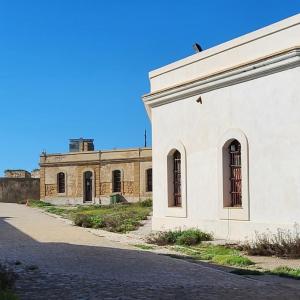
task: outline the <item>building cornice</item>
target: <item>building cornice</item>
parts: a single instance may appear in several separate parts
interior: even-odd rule
[[[151,108],[159,106],[197,95],[200,95],[211,91],[229,86],[261,77],[295,67],[300,65],[300,46],[296,46],[270,55],[265,57],[223,70],[177,85],[145,95],[142,97],[148,112],[149,116],[151,116]]]
[[[143,157],[139,158],[134,158],[114,159],[106,159],[96,160],[90,161],[92,160],[86,161],[67,161],[53,162],[39,163],[40,167],[51,167],[70,166],[83,166],[112,164],[123,163],[142,162],[152,161],[152,157]]]

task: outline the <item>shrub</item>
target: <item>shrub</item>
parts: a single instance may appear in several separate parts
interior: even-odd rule
[[[177,244],[182,245],[195,245],[200,243],[204,241],[212,240],[212,235],[208,233],[203,232],[198,229],[191,229],[187,230],[182,230],[184,231],[179,230],[173,231],[159,232],[148,236],[147,241],[150,243],[160,245],[160,246],[167,245]]]
[[[273,234],[269,232],[261,234],[256,233],[255,241],[250,242],[246,242],[240,245],[238,249],[245,251],[250,255],[271,256],[275,256],[289,258],[300,258],[300,236],[299,232],[298,225],[295,225],[293,233],[292,231],[279,229],[278,228],[277,233]]]
[[[140,206],[145,207],[152,207],[152,199],[150,198],[143,201],[140,201],[139,204]]]
[[[195,245],[200,243],[203,241],[207,241],[212,240],[212,235],[201,231],[197,229],[189,229],[191,230],[182,231],[181,235],[177,238],[176,243],[180,245],[186,245],[190,246],[191,245]]]
[[[181,234],[181,232],[179,229],[178,231],[174,231],[160,232],[152,234],[150,234],[147,238],[147,242],[152,244],[156,244],[160,246],[175,244],[178,238]]]
[[[93,228],[103,228],[105,226],[105,222],[104,222],[103,218],[100,218],[102,217],[95,215],[97,216],[93,216],[93,215],[89,217],[89,221],[91,222]]]
[[[106,215],[103,216],[103,221],[105,225],[105,227],[108,231],[117,232],[125,232],[134,230],[138,227],[140,223],[139,219],[141,219],[137,216],[135,216],[134,212],[121,212],[117,213],[114,213]]]
[[[74,224],[77,226],[86,227],[88,228],[92,227],[92,223],[90,219],[90,216],[82,214],[76,214],[74,220]]]

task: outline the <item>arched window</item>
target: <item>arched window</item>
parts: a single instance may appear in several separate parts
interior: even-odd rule
[[[113,192],[121,192],[121,171],[119,170],[114,170],[112,174],[113,180],[112,179],[113,187]]]
[[[65,193],[65,173],[61,172],[57,174],[57,192],[60,193]]]
[[[146,172],[146,191],[148,192],[152,192],[152,169],[147,169]]]
[[[241,207],[242,205],[242,174],[241,153],[241,145],[238,140],[234,139],[229,145],[228,149],[230,160],[230,183],[231,207]]]
[[[182,203],[181,198],[182,198],[181,191],[181,155],[179,151],[177,150],[176,150],[173,155],[173,190],[174,206],[179,207],[181,207]]]

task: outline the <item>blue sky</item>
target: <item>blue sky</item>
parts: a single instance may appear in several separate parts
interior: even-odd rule
[[[300,0],[269,0],[253,1],[222,0],[217,1],[175,0],[43,0],[0,0],[0,99],[1,103],[0,134],[0,175],[5,168],[24,168],[30,170],[37,167],[40,152],[44,149],[49,153],[68,151],[68,139],[80,137],[94,138],[96,149],[122,148],[143,146],[143,135],[145,127],[150,135],[151,127],[140,97],[149,91],[148,71],[154,69],[189,55],[193,54],[192,43],[198,42],[206,49],[213,46],[293,15],[300,11]]]

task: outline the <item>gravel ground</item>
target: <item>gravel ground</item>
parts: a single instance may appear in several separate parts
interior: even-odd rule
[[[294,280],[263,280],[261,275],[254,279],[231,274],[205,264],[197,264],[149,252],[139,251],[129,245],[108,240],[104,237],[97,236],[81,228],[72,226],[61,220],[47,215],[35,209],[20,205],[0,203],[0,247],[1,259],[8,260],[19,275],[16,285],[16,290],[21,299],[109,299],[300,299],[300,288],[298,282]],[[13,265],[15,260],[21,261],[22,265]],[[39,268],[29,268],[33,265]]]

